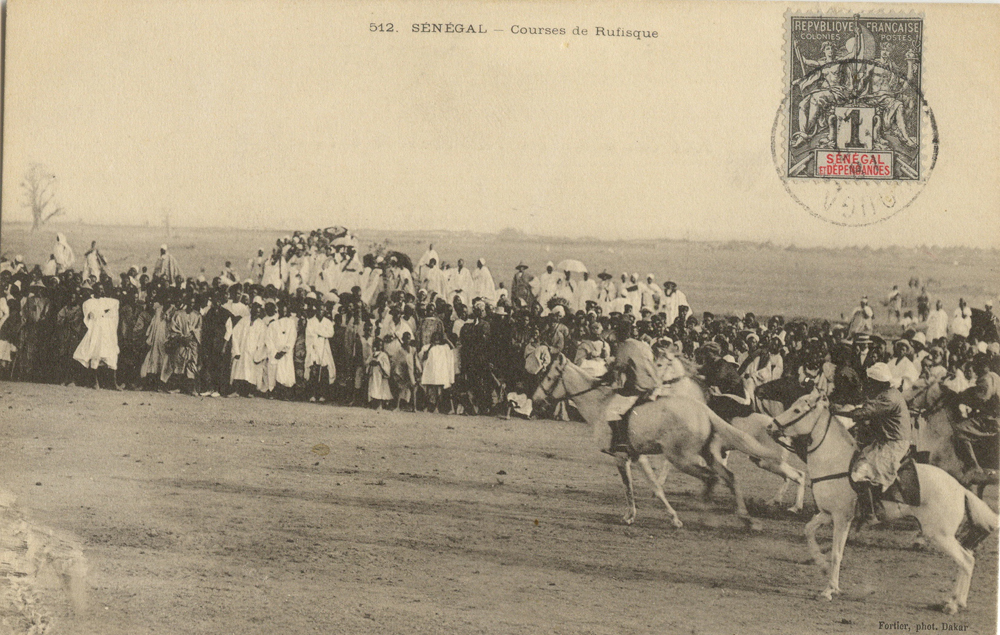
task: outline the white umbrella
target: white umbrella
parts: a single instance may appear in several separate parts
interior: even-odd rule
[[[561,261],[556,268],[563,271],[567,271],[575,273],[587,273],[588,269],[580,260],[569,259]]]

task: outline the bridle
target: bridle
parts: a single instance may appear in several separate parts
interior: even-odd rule
[[[565,395],[557,399],[552,396],[556,386],[563,377],[568,361],[561,355],[558,357],[554,358],[545,371],[545,378],[547,378],[549,373],[561,357],[564,361],[557,377],[553,378],[551,388],[545,389],[540,386],[539,387],[543,394],[546,401],[557,402],[571,399],[595,390],[603,385],[600,381],[596,382],[588,388],[579,392]]]
[[[797,448],[789,445],[784,442],[780,438],[786,430],[800,421],[818,407],[819,403],[819,399],[815,403],[789,422],[785,424],[778,423],[776,419],[772,417],[772,422],[780,434],[775,434],[771,436],[781,446],[795,453],[801,459],[805,462],[807,457],[813,453],[824,443],[827,436],[832,425],[833,416],[833,412],[828,409],[828,415],[822,437],[810,448],[807,444],[805,448]],[[808,432],[795,437],[807,437],[811,440],[816,429],[820,425],[817,417],[817,421]],[[813,481],[826,479],[822,478],[820,479],[813,479]]]

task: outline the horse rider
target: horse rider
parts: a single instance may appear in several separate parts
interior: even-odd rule
[[[709,392],[708,407],[729,423],[736,417],[746,417],[754,411],[742,379],[737,371],[735,360],[731,355],[722,355],[721,345],[716,342],[710,342],[701,348],[704,361],[701,372]]]
[[[860,486],[859,496],[860,518],[861,523],[878,518],[882,493],[896,480],[897,472],[913,441],[913,428],[906,402],[898,389],[893,386],[893,376],[887,364],[879,361],[866,370],[868,381],[868,397],[861,406],[853,410],[839,409],[834,413],[854,418],[860,455],[851,469],[851,479]]]
[[[633,338],[628,338],[618,346],[615,357],[609,365],[609,370],[604,379],[617,390],[609,401],[606,411],[606,418],[612,431],[610,449],[601,451],[607,454],[629,453],[628,432],[628,414],[641,398],[645,401],[649,400],[652,394],[661,384],[652,348],[646,342]]]
[[[973,476],[983,476],[983,471],[977,460],[972,443],[984,437],[996,436],[1000,427],[1000,376],[991,370],[989,357],[985,354],[981,353],[974,356],[971,365],[977,378],[976,384],[957,394],[958,402],[969,407],[971,411],[967,419],[962,420],[954,426],[956,451],[967,466],[973,466]]]

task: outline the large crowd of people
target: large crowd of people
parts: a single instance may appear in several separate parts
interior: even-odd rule
[[[184,276],[181,265],[164,244],[154,264],[113,274],[95,241],[80,260],[60,233],[47,262],[30,266],[20,257],[0,259],[0,379],[176,392],[208,396],[260,397],[457,413],[534,415],[529,397],[548,362],[560,354],[601,377],[625,340],[645,341],[667,366],[696,367],[712,393],[712,407],[727,417],[746,411],[757,391],[784,401],[820,384],[846,402],[857,401],[861,377],[875,363],[887,363],[899,388],[941,381],[959,393],[975,384],[984,366],[996,370],[1000,355],[997,320],[989,303],[976,319],[963,300],[950,318],[939,300],[932,312],[927,297],[921,298],[921,320],[908,322],[899,338],[889,342],[874,329],[874,311],[864,297],[847,323],[787,321],[781,317],[695,315],[687,299],[672,280],[659,285],[654,274],[591,275],[582,262],[547,263],[537,276],[521,261],[508,286],[496,281],[483,258],[471,269],[459,258],[452,267],[430,246],[416,263],[405,253],[380,249],[363,254],[356,238],[343,228],[334,227],[290,234],[248,260],[244,277],[228,261],[216,277]],[[541,415],[566,417],[565,405]]]

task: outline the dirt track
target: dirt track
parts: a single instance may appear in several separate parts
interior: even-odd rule
[[[825,580],[817,567],[804,564],[803,518],[766,517],[762,534],[748,534],[730,514],[731,496],[720,489],[710,505],[700,502],[696,480],[674,473],[665,486],[686,527],[674,531],[644,481],[639,483],[639,519],[631,528],[620,524],[624,496],[610,460],[595,452],[583,424],[393,413],[253,399],[214,399],[3,383],[0,387],[0,484],[18,497],[18,510],[38,526],[79,545],[87,558],[89,608],[75,616],[58,586],[40,590],[33,610],[52,622],[51,633],[721,633],[877,633],[884,622],[962,624],[972,633],[996,633],[997,546],[995,537],[980,547],[968,610],[951,619],[927,607],[942,600],[954,581],[953,565],[942,554],[910,551],[912,532],[869,529],[849,541],[841,582],[844,594],[831,604],[812,599]],[[780,481],[737,457],[732,463],[753,497],[769,498]],[[0,617],[17,624],[14,608],[2,606]]]

